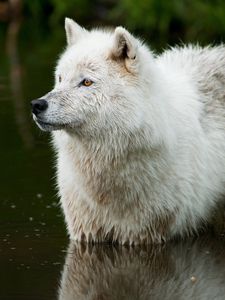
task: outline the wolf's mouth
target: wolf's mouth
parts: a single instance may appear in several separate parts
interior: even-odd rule
[[[52,122],[51,123],[49,122],[44,121],[42,118],[38,117],[37,116],[33,114],[33,118],[35,122],[40,129],[44,131],[52,131],[66,129],[75,129],[77,130],[83,124],[80,120],[72,123],[70,122],[65,123],[65,122],[60,123]]]
[[[54,123],[50,123],[42,121],[38,119],[36,121],[39,125],[44,126],[59,126],[59,124]]]
[[[34,115],[33,117],[35,122],[41,130],[45,131],[49,131],[58,130],[64,128],[66,125],[65,124],[53,123],[46,122],[42,120]]]

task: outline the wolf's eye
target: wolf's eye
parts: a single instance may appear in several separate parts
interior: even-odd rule
[[[59,84],[62,80],[62,78],[60,74],[58,77]]]
[[[93,82],[89,79],[84,79],[81,83],[82,85],[87,87],[93,84]]]

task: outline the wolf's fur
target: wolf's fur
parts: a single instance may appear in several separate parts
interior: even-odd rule
[[[159,56],[155,56],[145,45],[122,27],[118,27],[113,32],[98,30],[87,31],[71,20],[66,18],[66,29],[68,46],[59,60],[56,70],[56,82],[54,90],[43,97],[48,101],[48,109],[34,119],[43,130],[53,131],[54,144],[58,156],[57,163],[58,186],[62,205],[71,238],[76,240],[99,241],[109,240],[124,243],[139,243],[160,242],[175,236],[194,232],[209,219],[225,192],[225,46],[203,48],[190,46],[172,49]],[[84,78],[90,79],[94,83],[87,87],[81,83]]]

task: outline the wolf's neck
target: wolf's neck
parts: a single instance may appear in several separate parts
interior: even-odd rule
[[[132,137],[131,142],[128,138],[123,144],[118,143],[113,144],[108,142],[98,144],[97,141],[90,144],[69,136],[65,132],[54,134],[56,147],[58,147],[59,165],[63,173],[66,169],[70,175],[70,185],[69,189],[76,185],[78,180],[82,185],[78,188],[81,189],[92,198],[95,202],[103,204],[121,201],[125,206],[144,197],[147,186],[154,190],[168,172],[168,162],[172,159],[167,157],[167,151],[162,145],[156,149],[147,148],[148,143],[141,144],[141,139],[139,145]]]
[[[78,139],[74,139],[70,137],[68,139],[67,153],[79,172],[86,178],[90,177],[90,180],[97,178],[101,181],[98,182],[110,181],[113,180],[114,176],[116,177],[123,173],[123,176],[128,177],[132,174],[142,172],[146,167],[147,162],[149,170],[150,174],[152,168],[155,177],[155,163],[156,161],[158,166],[162,160],[162,167],[164,165],[163,161],[166,160],[167,162],[171,161],[171,155],[165,145],[159,145],[155,148],[150,146],[145,135],[141,133],[134,138],[133,136],[121,137],[121,139],[117,136],[116,140],[111,139],[109,140],[88,142]],[[166,171],[161,169],[157,171],[164,173]]]

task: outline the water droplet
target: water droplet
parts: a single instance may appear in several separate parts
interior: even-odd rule
[[[190,278],[193,283],[195,283],[197,279],[195,276],[193,276]]]
[[[61,263],[59,262],[53,262],[53,265],[61,265]]]

